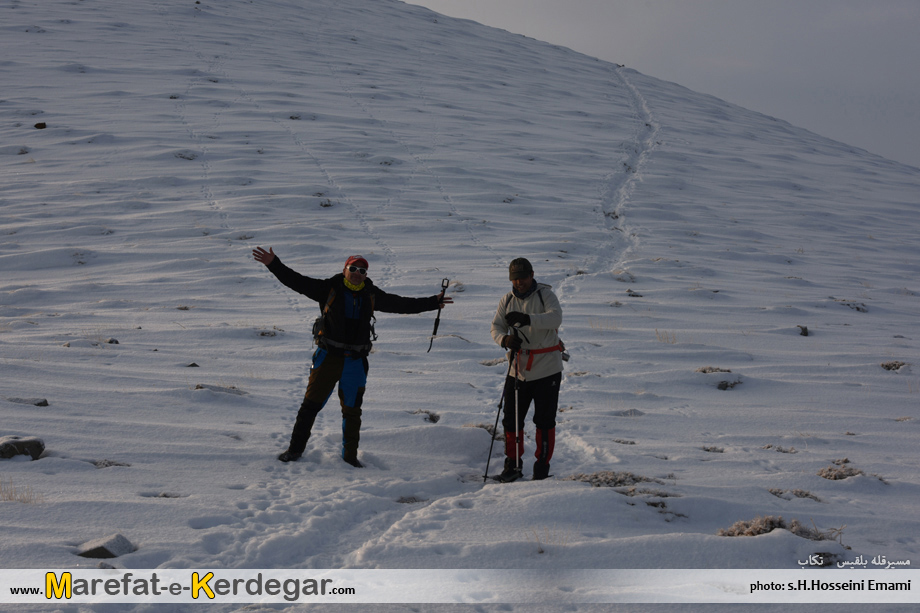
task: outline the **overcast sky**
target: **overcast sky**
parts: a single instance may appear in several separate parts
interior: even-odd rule
[[[643,72],[784,120],[817,133],[920,168],[920,0],[406,0],[446,15],[464,18],[562,46]]]

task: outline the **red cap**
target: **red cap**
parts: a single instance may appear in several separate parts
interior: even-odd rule
[[[367,260],[363,256],[359,255],[351,255],[347,260],[345,264],[346,267],[352,265],[354,265],[368,269],[369,267]]]

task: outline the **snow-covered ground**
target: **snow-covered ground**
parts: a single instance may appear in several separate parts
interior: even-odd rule
[[[514,568],[797,568],[810,554],[920,561],[919,458],[920,172],[697,92],[548,44],[389,0],[267,0],[225,3],[6,0],[0,7],[0,365],[0,436],[38,436],[47,446],[41,460],[0,459],[3,493],[32,495],[32,501],[0,500],[0,559],[4,568],[93,568],[97,562],[74,555],[81,543],[118,532],[138,550],[110,561],[117,568]],[[331,277],[354,252],[369,258],[371,279],[388,291],[410,296],[433,295],[447,277],[456,303],[445,308],[432,351],[426,354],[434,315],[379,315],[365,406],[359,471],[339,459],[340,414],[334,398],[320,415],[306,454],[295,464],[280,463],[307,377],[317,305],[283,287],[249,254],[257,246],[271,247],[290,266],[308,276]],[[564,374],[551,481],[482,484],[506,363],[488,331],[499,298],[510,289],[506,264],[520,255],[534,262],[537,280],[553,285],[564,309],[563,338],[572,356]],[[720,537],[719,530],[762,516],[783,516],[835,538],[816,542],[781,529],[756,537]],[[572,476],[614,473],[630,486],[597,487]],[[835,481],[818,475],[827,467],[858,473]],[[502,463],[497,442],[490,469]]]

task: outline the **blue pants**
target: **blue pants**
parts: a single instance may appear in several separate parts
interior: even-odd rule
[[[343,418],[342,426],[343,434],[343,459],[356,459],[360,435],[363,396],[366,384],[368,369],[368,362],[366,357],[349,353],[332,353],[320,347],[314,354],[307,389],[294,426],[289,447],[290,451],[302,453],[310,436],[316,416],[325,405],[337,385]]]

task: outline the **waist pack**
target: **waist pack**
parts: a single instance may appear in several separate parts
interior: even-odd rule
[[[568,361],[570,356],[565,349],[564,343],[560,340],[558,344],[552,347],[536,349],[520,349],[518,354],[523,354],[528,356],[525,368],[525,371],[530,371],[533,364],[533,356],[536,355],[549,353],[557,351],[561,352],[563,361]]]

